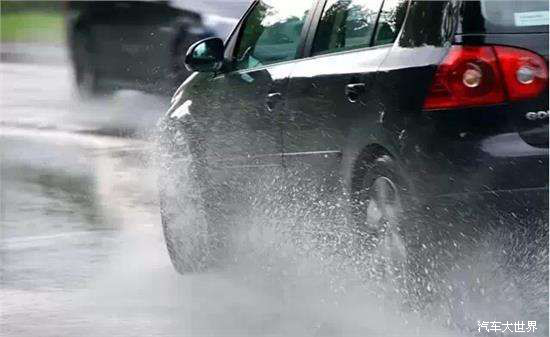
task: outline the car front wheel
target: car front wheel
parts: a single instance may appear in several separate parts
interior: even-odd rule
[[[165,174],[160,180],[160,198],[161,218],[166,247],[173,266],[178,273],[183,274],[207,271],[212,264],[214,248],[214,238],[212,234],[212,230],[209,226],[200,187],[191,168],[181,168],[173,171],[186,172],[185,176],[178,174]]]

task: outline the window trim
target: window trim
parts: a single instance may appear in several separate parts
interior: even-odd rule
[[[381,49],[386,48],[391,48],[393,45],[393,43],[387,43],[389,44],[378,45],[358,48],[354,49],[346,50],[341,50],[329,53],[320,54],[307,57],[297,61],[308,60],[313,60],[326,57],[330,57],[359,52],[365,52],[373,50]]]
[[[224,73],[218,74],[214,79],[220,78],[226,75],[238,75],[245,74],[256,71],[264,70],[272,67],[273,66],[284,66],[285,64],[298,63],[329,57],[334,57],[346,54],[361,52],[366,52],[372,50],[387,48],[391,48],[393,46],[393,42],[388,44],[378,45],[348,50],[339,51],[331,53],[321,54],[312,56],[297,58],[299,59],[290,60],[252,68],[244,69],[234,70]]]
[[[315,13],[320,2],[324,0],[310,0],[312,3],[310,10],[304,21],[294,59],[281,61],[245,69],[236,69],[235,64],[235,53],[243,32],[244,30],[244,24],[251,14],[254,9],[262,0],[254,0],[239,22],[237,26],[231,34],[228,40],[224,54],[225,64],[221,74],[241,73],[245,73],[252,70],[259,70],[268,68],[273,65],[277,65],[298,60],[304,57],[304,51],[306,39],[308,37],[312,20]]]
[[[393,42],[389,43],[376,45],[375,42],[376,42],[376,38],[379,21],[382,10],[387,0],[383,0],[382,6],[380,10],[379,15],[376,22],[375,29],[372,39],[371,44],[371,46],[379,46],[391,44],[391,45],[395,44],[396,41],[398,41],[401,35],[406,21],[409,14],[409,12],[412,0],[404,0],[402,1],[406,2],[405,15],[402,22],[397,34],[395,37]]]
[[[320,0],[319,3],[320,4],[317,9],[318,11],[313,19],[312,27],[314,27],[314,30],[312,30],[310,36],[308,36],[307,57],[313,57],[333,54],[337,53],[348,52],[357,50],[361,50],[373,47],[374,36],[375,36],[379,18],[383,7],[386,0],[382,0],[380,3],[380,7],[377,12],[375,24],[372,36],[370,38],[366,47],[353,48],[346,50],[328,51],[328,52],[316,55],[313,55],[313,46],[315,41],[315,37],[318,27],[326,6],[329,0]]]
[[[386,5],[386,0],[382,0],[380,7],[378,11],[374,28],[373,33],[370,40],[369,45],[370,46],[374,46],[375,41],[378,30],[379,22],[385,3]]]
[[[255,67],[251,68],[241,69],[232,69],[225,72],[216,74],[214,78],[215,79],[216,79],[229,75],[240,75],[254,72],[264,70],[271,68],[276,67],[287,65],[293,63],[299,62],[303,60],[307,60],[304,58],[300,58],[298,59],[288,60]]]
[[[224,62],[226,66],[230,65],[233,61],[233,57],[237,43],[240,37],[240,33],[243,25],[246,20],[257,4],[258,4],[259,0],[254,0],[244,14],[240,19],[238,23],[229,36],[225,44],[224,57]]]
[[[386,0],[381,1],[380,7],[377,14],[374,30],[367,47],[363,47],[346,50],[339,50],[316,55],[312,55],[315,37],[320,21],[328,0],[319,0],[315,15],[312,19],[311,28],[308,35],[304,52],[304,58],[314,58],[337,54],[347,53],[357,51],[363,51],[376,48],[392,46],[398,41],[400,35],[401,35],[404,24],[402,24],[394,41],[390,43],[381,44],[375,45],[376,34],[377,32],[380,16],[384,7]],[[406,21],[410,7],[411,0],[405,0],[407,3],[406,14],[403,23]]]
[[[320,21],[322,15],[325,7],[328,0],[318,0],[314,13],[313,13],[309,27],[308,34],[305,40],[303,53],[303,57],[308,58],[312,56],[312,50],[315,37]]]

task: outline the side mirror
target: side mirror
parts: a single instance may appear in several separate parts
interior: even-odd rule
[[[185,64],[189,71],[206,72],[214,72],[219,70],[223,64],[224,54],[224,44],[222,40],[218,38],[212,37],[197,42],[190,47],[186,55]]]

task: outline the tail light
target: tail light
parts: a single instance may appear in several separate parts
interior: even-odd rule
[[[501,67],[509,98],[513,101],[537,97],[547,86],[548,82],[548,70],[546,62],[542,57],[532,52],[521,49],[497,46],[494,47]]]
[[[497,46],[452,46],[448,54],[438,68],[424,104],[424,109],[443,109],[490,105],[513,101],[522,100],[537,97],[548,85],[548,69],[545,60],[540,56],[532,52],[516,48]]]

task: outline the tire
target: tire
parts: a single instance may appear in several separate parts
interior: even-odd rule
[[[160,181],[160,202],[162,226],[167,250],[174,269],[181,274],[204,272],[211,268],[213,264],[217,238],[209,222],[203,197],[201,185],[196,175],[197,171],[195,165],[191,162],[185,167],[174,168],[173,172],[186,172],[182,174],[174,174],[167,172]]]
[[[491,211],[488,205],[481,204],[480,210],[470,202],[456,201],[420,207],[404,172],[391,156],[381,153],[361,167],[355,184],[353,208],[355,229],[361,248],[382,256],[375,268],[381,270],[381,282],[384,287],[388,285],[401,294],[402,303],[407,310],[426,313],[444,325],[466,332],[477,333],[477,327],[471,324],[491,311],[491,317],[504,317],[510,314],[509,308],[515,308],[542,322],[548,317],[548,211],[518,217],[515,213],[503,214]],[[399,193],[402,215],[395,217],[396,222],[394,234],[402,241],[405,259],[397,260],[380,246],[388,233],[369,224],[369,204],[373,183],[379,178],[388,179]],[[548,336],[548,326],[544,325],[539,328]]]
[[[90,34],[78,30],[74,32],[73,40],[74,70],[76,86],[80,97],[86,99],[112,95],[113,91],[100,85],[100,79],[94,60],[91,50],[92,50]]]
[[[412,228],[408,227],[408,213],[414,209],[415,202],[404,174],[401,169],[392,157],[386,154],[380,154],[364,163],[357,174],[354,185],[353,216],[354,231],[358,242],[357,247],[362,251],[374,256],[374,264],[373,269],[384,286],[392,284],[394,289],[408,293],[411,287],[408,283],[411,279],[410,275],[415,269],[411,255],[415,253],[409,239],[413,235]]]

